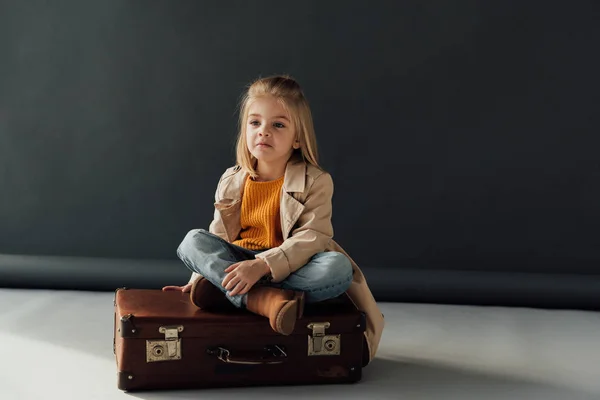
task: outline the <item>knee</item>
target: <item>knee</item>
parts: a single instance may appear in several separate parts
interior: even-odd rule
[[[353,272],[352,266],[350,261],[348,257],[343,254],[339,252],[328,252],[328,256],[330,259],[328,271],[331,277],[350,282],[352,280]]]
[[[203,229],[191,229],[186,235],[178,247],[177,251],[178,255],[188,255],[191,251],[196,250],[201,247],[201,243],[205,240],[207,236],[207,232]]]

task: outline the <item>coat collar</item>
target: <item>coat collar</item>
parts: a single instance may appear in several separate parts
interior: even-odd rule
[[[301,193],[305,191],[306,164],[302,158],[302,157],[298,155],[294,155],[288,162],[286,166],[285,174],[284,179],[283,190],[289,193],[294,192],[299,192]]]
[[[288,193],[297,192],[303,193],[305,189],[306,164],[301,156],[297,155],[293,155],[287,163],[284,175],[283,191]],[[242,170],[238,165],[235,169],[234,175],[225,188],[223,198],[236,201],[235,200],[240,200],[243,193],[245,182],[248,176],[248,173]]]

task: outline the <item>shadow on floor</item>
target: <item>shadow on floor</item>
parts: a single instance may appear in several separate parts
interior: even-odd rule
[[[378,399],[445,400],[512,400],[521,398],[531,400],[595,400],[597,396],[562,388],[536,384],[503,377],[497,377],[437,366],[412,364],[398,360],[376,359],[363,370],[363,381],[354,384],[326,385],[284,386],[220,389],[209,389],[126,393],[129,396],[145,400],[172,399],[226,399],[231,398],[260,399],[301,398],[322,399],[330,399],[334,398],[357,399],[371,398]]]
[[[242,398],[278,399],[282,397],[328,399],[340,396],[351,399],[369,397],[379,399],[429,399],[459,400],[472,399],[499,400],[519,398],[553,400],[587,400],[598,399],[599,393],[589,394],[562,387],[525,381],[518,378],[494,375],[431,364],[427,365],[415,360],[409,362],[388,354],[387,358],[379,357],[363,370],[363,380],[357,384],[341,385],[315,385],[309,386],[214,389],[127,393],[122,396],[151,400],[156,399],[196,399],[200,396],[204,399]],[[0,303],[11,305],[0,309],[0,332],[13,335],[84,353],[108,361],[114,361],[112,348],[113,326],[113,297],[111,293],[106,293],[58,291],[3,290],[0,294]]]

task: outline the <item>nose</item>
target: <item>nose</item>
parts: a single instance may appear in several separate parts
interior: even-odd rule
[[[270,135],[270,131],[269,131],[268,127],[264,127],[259,131],[259,135],[262,136],[268,136]]]

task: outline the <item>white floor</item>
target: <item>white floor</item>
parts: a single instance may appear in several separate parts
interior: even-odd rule
[[[266,399],[299,398],[327,399],[338,398],[355,399],[369,397],[377,399],[426,399],[465,400],[534,399],[555,400],[600,399],[600,313],[589,312],[386,303],[380,305],[388,321],[378,356],[363,372],[363,379],[359,384],[288,387],[273,387],[125,393],[116,388],[116,366],[112,350],[113,293],[0,289],[0,399],[12,400],[49,398],[74,399],[206,399],[255,398]]]

